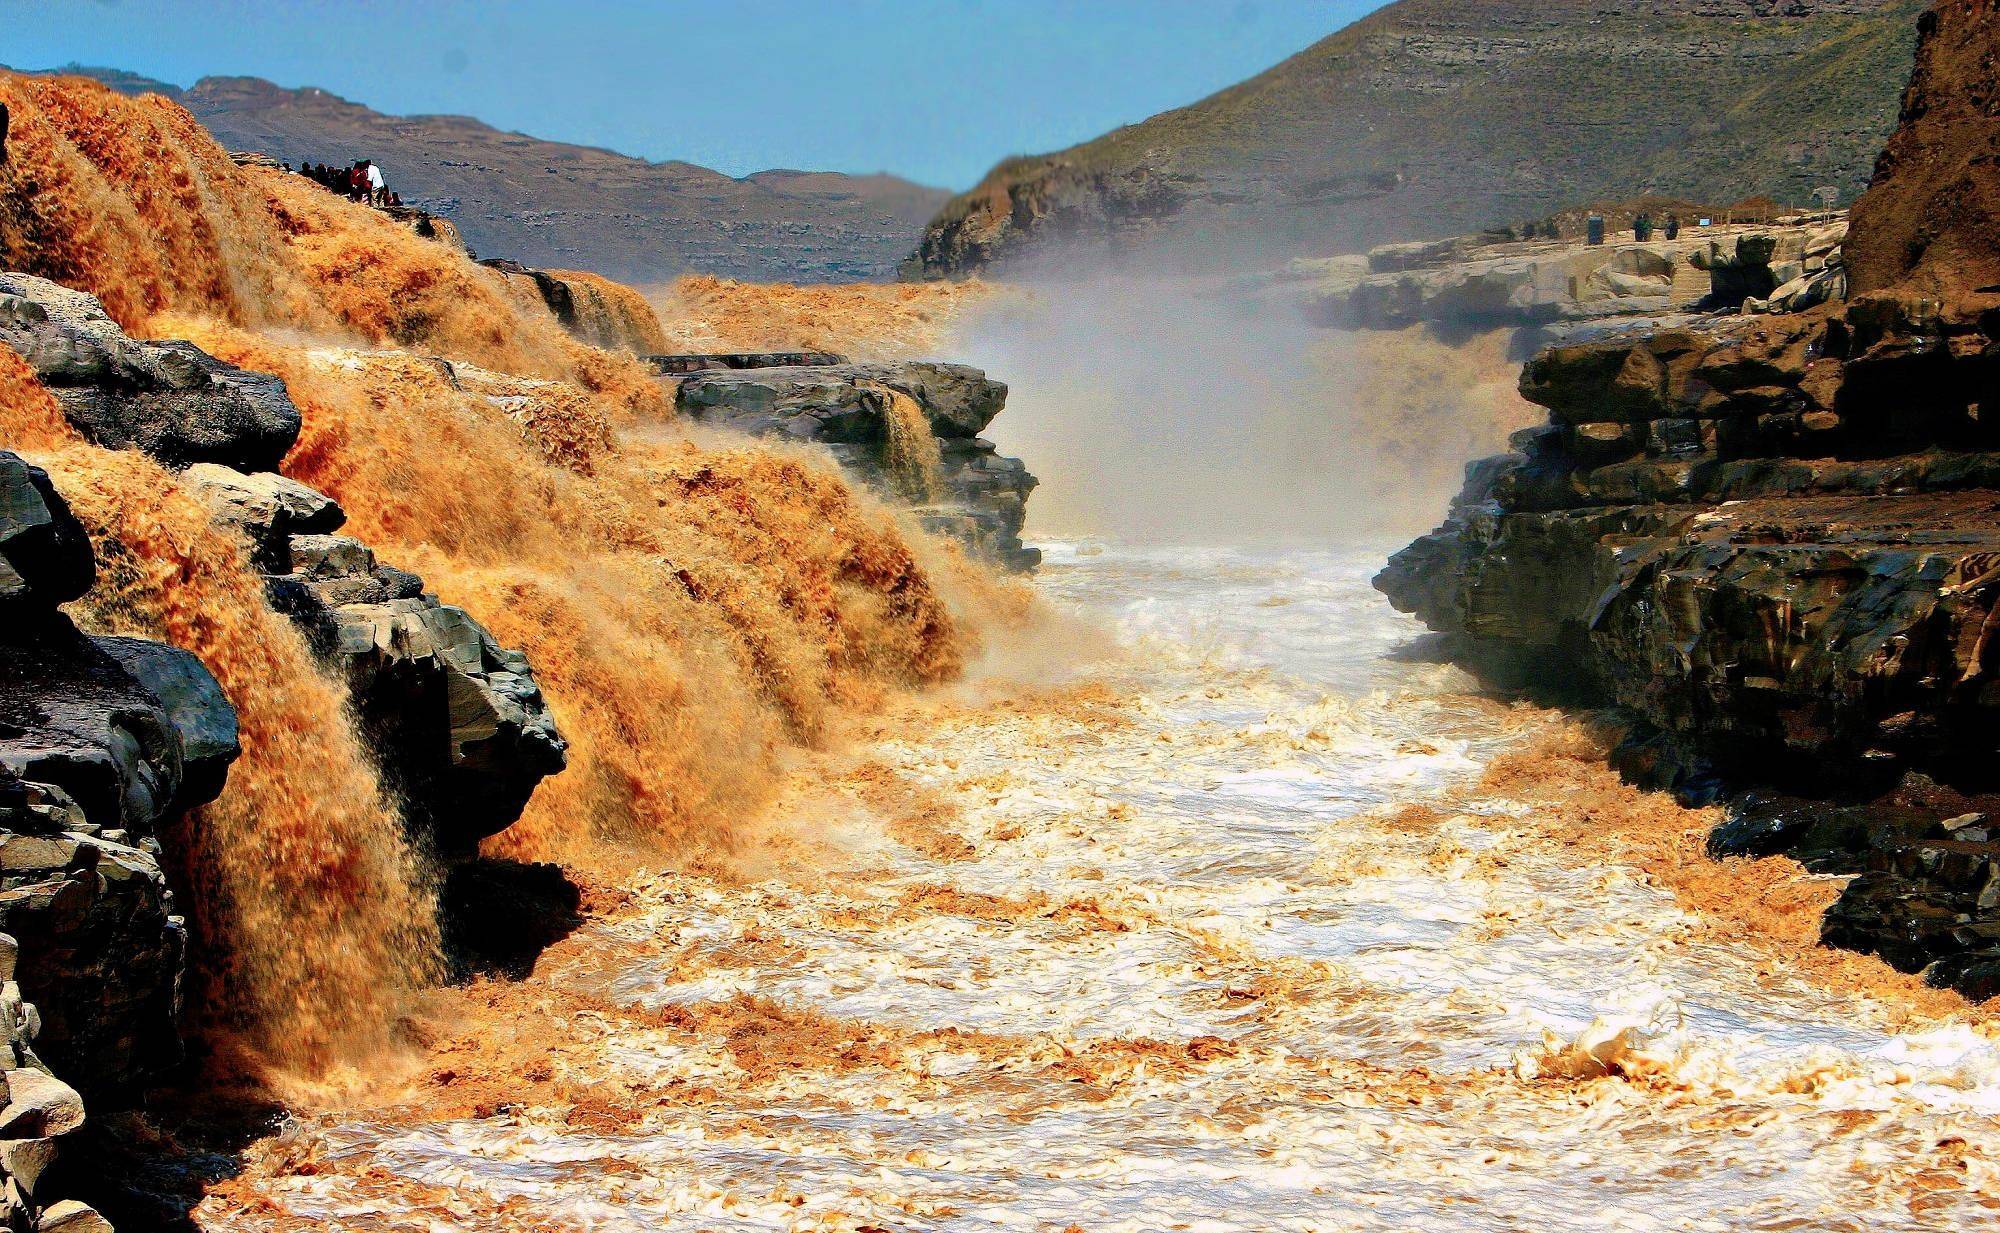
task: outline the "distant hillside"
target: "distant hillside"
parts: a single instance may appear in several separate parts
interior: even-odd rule
[[[293,164],[374,158],[406,201],[450,218],[480,255],[508,256],[531,266],[592,270],[631,283],[657,282],[690,272],[766,281],[821,282],[888,278],[950,194],[891,176],[772,170],[739,179],[683,162],[652,163],[607,151],[499,131],[473,118],[442,115],[391,117],[319,89],[288,89],[249,76],[205,78],[186,90],[121,70],[67,66],[62,71],[91,76],[126,93],[153,91],[171,96],[196,115],[227,149],[260,151]]]
[[[1919,0],[1400,0],[1250,80],[1205,99],[1056,154],[1008,160],[934,219],[906,272],[935,277],[1083,250],[1132,254],[1171,248],[1173,261],[1194,268],[1344,251],[1525,221],[1583,201],[1655,193],[1702,201],[1733,201],[1756,193],[1798,203],[1823,184],[1855,197],[1895,121],[1898,97],[1911,65]]]

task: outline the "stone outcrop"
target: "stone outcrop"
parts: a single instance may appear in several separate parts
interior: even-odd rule
[[[59,1139],[83,1124],[83,1093],[119,1099],[180,1061],[179,999],[187,936],[160,864],[159,830],[167,820],[219,794],[237,748],[235,714],[214,679],[193,656],[171,647],[129,638],[85,636],[58,609],[87,590],[95,574],[90,542],[46,475],[9,452],[0,457],[0,676],[0,1229],[106,1228],[87,1206],[45,1195],[42,1177],[56,1157]]]
[[[1856,875],[1824,922],[1825,942],[1866,950],[1979,998],[2000,992],[2000,824],[2000,672],[2000,290],[1949,257],[1990,241],[1999,213],[1973,238],[1951,211],[1926,215],[1928,243],[1896,242],[1901,281],[1878,285],[1882,238],[1869,227],[1910,225],[1906,203],[1938,200],[1901,177],[1962,165],[1935,147],[1989,150],[2000,113],[1957,107],[1955,66],[1994,63],[2000,31],[1988,2],[1937,5],[1905,108],[1905,124],[1855,217],[1854,299],[1785,317],[1701,317],[1684,329],[1615,331],[1538,354],[1522,372],[1522,394],[1550,410],[1548,424],[1515,435],[1512,453],[1475,464],[1446,524],[1395,556],[1376,582],[1394,603],[1444,634],[1451,654],[1492,681],[1618,705],[1637,725],[1615,757],[1627,774],[1697,801],[1730,800],[1729,818],[1709,840],[1717,855],[1792,854],[1820,871]],[[1961,142],[1930,127],[1934,101],[1969,131]]]
[[[1593,246],[1578,240],[1497,240],[1476,236],[1383,246],[1357,256],[1295,261],[1282,269],[1235,281],[1238,292],[1295,306],[1314,324],[1350,329],[1398,329],[1422,322],[1473,328],[1579,323],[1746,306],[1752,312],[1793,312],[1845,297],[1846,285],[1840,257],[1846,223],[1801,220],[1765,226],[1687,227],[1675,240],[1619,241]]]
[[[0,613],[46,609],[81,596],[94,580],[94,562],[86,532],[56,493],[46,473],[11,453],[0,455]]]
[[[1032,568],[1040,554],[1020,541],[1027,499],[1037,482],[1019,460],[998,455],[994,444],[979,435],[1002,410],[1008,390],[979,371],[962,365],[911,362],[700,371],[678,381],[677,409],[694,420],[745,432],[825,446],[846,468],[900,504],[915,504],[920,519],[932,530],[958,537],[977,553],[1012,569]],[[938,456],[928,496],[912,493],[893,456],[897,432],[913,428],[934,438]],[[898,395],[913,401],[921,424],[900,424],[894,400]]]
[[[412,828],[440,855],[454,859],[470,855],[479,840],[516,820],[539,780],[564,768],[566,749],[524,654],[501,646],[471,616],[424,593],[422,578],[379,562],[365,543],[336,533],[346,515],[331,498],[277,475],[246,476],[218,466],[191,468],[185,477],[220,520],[242,529],[266,578],[273,605],[302,625],[316,651],[344,672],[357,716],[402,802]]]
[[[439,854],[459,856],[518,817],[536,783],[564,766],[564,746],[523,654],[501,647],[468,615],[425,594],[421,578],[376,561],[366,545],[336,534],[346,516],[333,499],[271,470],[296,438],[301,419],[279,379],[232,368],[184,343],[140,343],[126,337],[90,297],[35,278],[0,274],[0,341],[16,347],[52,389],[75,428],[103,445],[140,448],[181,471],[184,484],[208,503],[217,520],[241,531],[278,607],[300,623],[319,652],[342,671],[384,772],[404,800],[412,830]],[[181,691],[170,665],[136,660],[127,669],[164,691]],[[36,531],[0,536],[0,549],[21,541],[23,560],[32,561]],[[172,386],[159,374],[198,373],[206,385]],[[206,783],[210,759],[196,759],[191,776]]]
[[[19,983],[41,1010],[41,1048],[52,1064],[86,1091],[123,1091],[178,1059],[177,1004],[184,935],[158,862],[160,825],[218,794],[237,751],[235,713],[206,669],[185,651],[136,639],[85,636],[56,607],[84,590],[93,571],[88,540],[70,542],[66,584],[16,602],[0,636],[0,929],[19,939]],[[73,521],[58,495],[42,487],[47,517],[58,523]],[[19,460],[0,453],[0,474]]]
[[[107,448],[136,447],[174,467],[209,460],[251,470],[274,469],[302,427],[300,415],[277,378],[224,365],[186,342],[144,342],[127,337],[93,297],[29,275],[0,272],[0,341],[20,353],[58,400],[71,423],[88,439]]]
[[[82,1097],[71,1087],[51,1075],[31,1047],[42,1029],[39,1011],[25,997],[15,978],[21,961],[16,939],[0,932],[0,1101],[0,1206],[0,1227],[14,1233],[35,1233],[65,1229],[83,1233],[108,1233],[110,1226],[87,1205],[72,1199],[54,1199],[43,1182],[61,1153],[61,1139],[84,1125],[85,1113]]]

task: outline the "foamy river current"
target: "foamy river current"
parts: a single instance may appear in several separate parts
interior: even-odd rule
[[[1478,788],[1484,766],[1554,719],[1479,697],[1458,671],[1394,654],[1421,631],[1368,588],[1385,548],[1268,552],[1051,544],[1039,591],[1120,646],[1078,675],[967,686],[827,757],[829,786],[785,803],[814,859],[736,880],[683,870],[646,875],[629,904],[550,953],[529,985],[589,994],[545,1012],[565,1026],[530,1097],[450,1120],[365,1112],[301,1119],[282,1152],[200,1213],[209,1228],[772,1230],[1864,1230],[1989,1228],[2000,1222],[2000,1050],[1978,1022],[1915,1022],[1873,999],[1771,971],[1767,953],[1695,923],[1641,872],[1538,839],[1526,806]]]

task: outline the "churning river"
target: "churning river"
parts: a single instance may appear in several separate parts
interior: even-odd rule
[[[675,1230],[1790,1230],[1974,1229],[2000,1218],[2000,1049],[1980,1019],[1913,1016],[1883,997],[1791,973],[1753,942],[1701,926],[1641,870],[1548,840],[1530,804],[1492,788],[1489,766],[1563,720],[1480,696],[1459,671],[1396,653],[1420,633],[1367,586],[1386,549],[1259,551],[1052,543],[1036,588],[1077,626],[1049,641],[1105,640],[1089,666],[1021,685],[997,676],[888,718],[816,769],[821,785],[787,800],[769,872],[724,876],[686,870],[646,875],[624,905],[555,949],[524,987],[495,998],[492,1033],[532,1021],[541,1047],[522,1050],[516,1098],[503,1065],[476,1115],[367,1110],[305,1118],[198,1214],[208,1228]]]

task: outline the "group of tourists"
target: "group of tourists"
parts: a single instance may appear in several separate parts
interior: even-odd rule
[[[1635,240],[1643,244],[1650,240],[1655,227],[1652,217],[1647,213],[1640,213],[1634,218],[1633,229]],[[1677,214],[1668,214],[1663,225],[1664,239],[1671,241],[1677,239],[1681,228],[1681,220]]]
[[[387,190],[381,169],[369,159],[356,160],[352,167],[314,163],[301,165],[296,171],[331,191],[342,194],[352,200],[379,207],[398,207],[402,205],[399,194]],[[294,172],[291,164],[284,163],[284,171]]]

